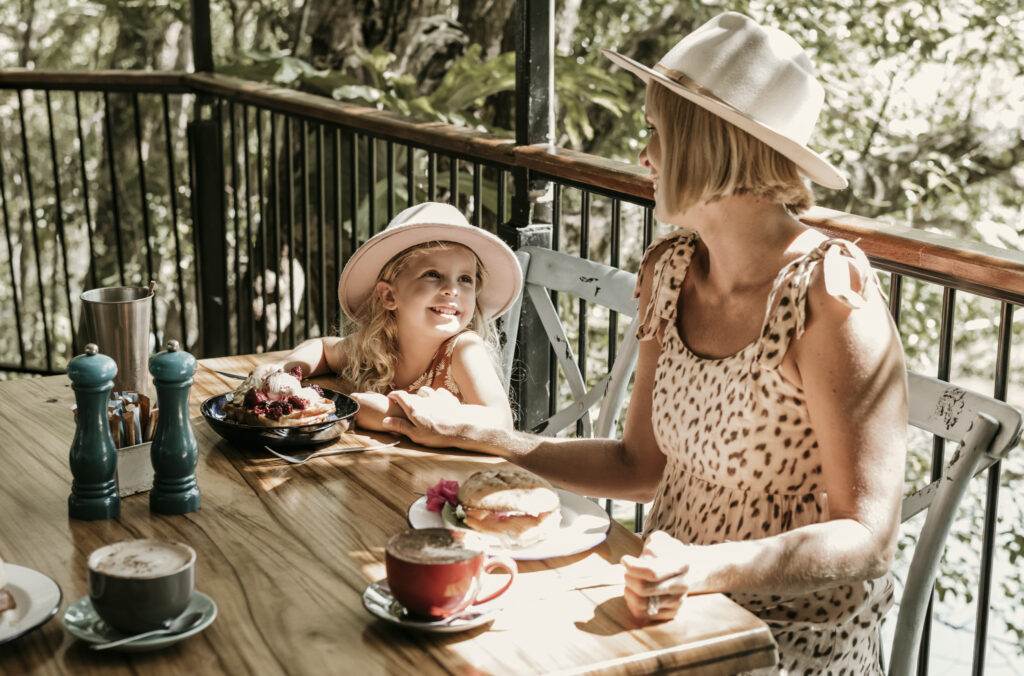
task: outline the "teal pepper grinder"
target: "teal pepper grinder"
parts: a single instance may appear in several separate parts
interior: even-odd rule
[[[200,495],[195,472],[198,459],[197,445],[191,425],[188,406],[189,392],[197,366],[196,359],[189,353],[181,350],[178,341],[172,340],[166,344],[166,350],[151,356],[149,366],[157,393],[159,416],[151,447],[151,460],[154,471],[154,480],[150,495],[150,510],[162,514],[184,514],[200,509]]]
[[[100,353],[96,344],[91,343],[85,346],[85,353],[74,357],[68,364],[67,373],[72,382],[77,404],[76,432],[70,451],[70,466],[73,478],[68,504],[69,516],[74,519],[91,520],[114,518],[120,514],[120,499],[116,484],[117,453],[108,422],[107,404],[118,367],[114,360]]]

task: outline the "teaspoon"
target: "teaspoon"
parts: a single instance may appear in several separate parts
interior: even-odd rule
[[[164,628],[130,636],[110,642],[90,645],[91,649],[96,650],[103,650],[133,642],[145,638],[162,635],[171,635],[181,633],[190,629],[201,621],[203,614],[200,612],[194,612],[177,618]]]

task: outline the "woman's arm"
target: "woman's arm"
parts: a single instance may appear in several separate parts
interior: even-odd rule
[[[881,576],[889,569],[896,545],[905,470],[907,419],[906,369],[899,337],[882,296],[874,286],[862,291],[868,298],[866,306],[852,310],[825,292],[824,275],[826,264],[817,268],[808,297],[808,320],[805,334],[793,344],[793,357],[818,442],[830,521],[820,525],[824,531],[807,540],[796,534],[793,551],[806,557],[806,563],[819,566],[816,573],[826,579],[847,580]],[[793,563],[799,578],[800,558]]]
[[[880,576],[888,570],[895,549],[905,468],[906,404],[906,380],[901,345],[882,298],[874,288],[868,290],[869,303],[853,311],[827,294],[819,268],[809,291],[807,331],[790,348],[796,375],[804,389],[812,426],[816,430],[830,520],[757,540],[689,547],[667,537],[651,537],[644,558],[627,557],[627,602],[635,614],[644,615],[647,596],[690,592],[743,591],[794,594]]]

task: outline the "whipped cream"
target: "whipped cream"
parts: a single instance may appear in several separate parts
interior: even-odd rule
[[[275,373],[284,373],[283,368],[281,364],[261,364],[253,369],[243,382],[236,388],[232,394],[232,403],[238,406],[243,404],[246,393],[251,389],[255,389],[262,390],[264,382],[269,376]]]
[[[291,396],[295,396],[303,389],[301,383],[293,375],[280,371],[269,374],[264,381],[261,389],[268,397],[271,401],[278,401],[286,399]]]

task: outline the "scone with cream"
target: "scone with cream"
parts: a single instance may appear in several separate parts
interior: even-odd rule
[[[479,532],[497,537],[506,547],[519,548],[532,545],[557,532],[561,522],[561,513],[559,497],[551,484],[540,477],[519,467],[477,472],[461,483],[458,492],[459,506],[456,510],[463,519],[466,526]]]

